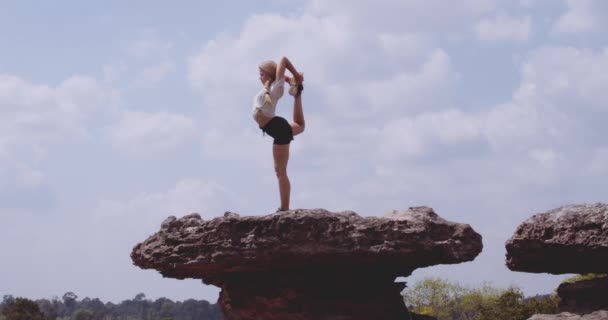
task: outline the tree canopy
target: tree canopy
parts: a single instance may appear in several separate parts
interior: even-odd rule
[[[440,320],[524,320],[537,313],[558,313],[558,299],[555,294],[526,298],[520,289],[515,287],[504,289],[496,288],[487,283],[478,288],[470,288],[439,278],[425,278],[403,292],[404,300],[410,311],[423,315],[432,316]]]

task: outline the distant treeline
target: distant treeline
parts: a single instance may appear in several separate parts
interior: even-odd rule
[[[0,305],[0,320],[208,320],[219,320],[224,319],[217,304],[212,304],[204,300],[189,299],[182,302],[164,298],[160,298],[154,301],[147,299],[143,293],[137,294],[134,299],[123,301],[117,304],[110,302],[103,303],[99,298],[86,298],[79,300],[77,295],[72,292],[67,292],[60,298],[33,300],[5,295]]]
[[[524,320],[537,313],[551,314],[559,312],[558,304],[559,300],[555,292],[543,296],[525,297],[521,289],[514,287],[503,289],[495,287],[488,283],[476,288],[471,288],[443,279],[430,277],[419,281],[402,292],[404,302],[412,312],[422,315],[432,316],[440,320]],[[110,302],[104,303],[98,299],[85,298],[81,300],[72,292],[66,292],[62,298],[35,300],[5,295],[0,305],[0,320],[217,320],[221,320],[223,317],[217,304],[211,304],[207,301],[190,299],[182,302],[175,302],[166,298],[160,298],[154,301],[146,299],[143,293],[136,295],[134,299],[115,304]],[[608,276],[590,274],[571,277],[563,282],[574,282]]]

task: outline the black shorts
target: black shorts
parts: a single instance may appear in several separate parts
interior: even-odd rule
[[[274,116],[261,130],[274,138],[274,144],[281,145],[289,144],[293,139],[293,133],[291,125],[283,118],[278,116]]]

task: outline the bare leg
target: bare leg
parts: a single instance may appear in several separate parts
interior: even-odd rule
[[[280,207],[285,210],[289,210],[290,198],[290,183],[289,179],[287,175],[287,165],[289,157],[289,144],[283,145],[279,145],[273,144],[273,154],[276,176],[277,174],[279,188],[280,198]]]
[[[301,95],[299,96],[294,98],[293,124],[291,124],[292,130],[294,136],[299,134],[303,132],[305,128],[305,123],[302,105],[302,99]]]

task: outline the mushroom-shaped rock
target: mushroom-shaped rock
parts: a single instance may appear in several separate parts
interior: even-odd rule
[[[394,282],[396,276],[408,276],[417,268],[441,264],[459,263],[473,260],[482,250],[481,236],[468,225],[449,222],[439,217],[430,207],[416,207],[404,212],[390,212],[384,217],[362,217],[351,211],[333,213],[322,209],[295,210],[262,216],[241,216],[232,212],[205,222],[196,214],[165,221],[160,231],[134,247],[131,256],[134,264],[144,269],[156,269],[165,277],[202,279],[204,283],[222,287],[219,301],[226,319],[405,319],[409,316],[399,293],[405,285]]]
[[[560,274],[569,273],[608,273],[608,204],[601,203],[563,206],[545,213],[536,214],[521,224],[506,244],[507,256],[507,265],[511,270],[528,272]]]

